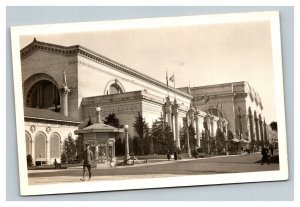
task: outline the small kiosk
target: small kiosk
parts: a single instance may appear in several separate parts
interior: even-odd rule
[[[116,162],[115,153],[115,141],[119,133],[123,133],[125,129],[120,129],[115,127],[104,124],[101,119],[101,109],[99,106],[96,108],[98,115],[97,121],[98,122],[79,130],[76,130],[75,133],[76,134],[83,137],[83,143],[91,145],[91,150],[94,152],[95,166],[97,168],[112,166],[110,167],[115,166]]]

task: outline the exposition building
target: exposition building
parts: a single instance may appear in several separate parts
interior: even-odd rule
[[[61,157],[63,140],[70,136],[76,137],[79,132],[94,132],[94,136],[86,136],[84,140],[92,144],[97,149],[101,146],[102,132],[108,129],[99,119],[99,114],[104,117],[112,113],[116,114],[122,126],[129,125],[128,132],[132,138],[135,134],[134,127],[135,117],[140,113],[150,127],[155,120],[162,116],[165,123],[169,125],[174,135],[175,146],[179,149],[181,148],[179,131],[187,121],[193,125],[197,134],[190,139],[196,139],[197,147],[201,147],[201,140],[206,127],[213,138],[218,128],[227,136],[228,129],[235,133],[243,134],[243,139],[260,140],[266,139],[265,125],[262,112],[263,108],[258,94],[251,88],[247,82],[242,82],[200,87],[176,89],[140,72],[121,64],[79,45],[69,46],[62,46],[34,40],[20,51],[21,59],[24,104],[26,148],[27,154],[31,154],[34,161],[39,161],[52,164],[55,159],[59,162]],[[105,136],[108,146],[114,145],[109,141],[111,137],[108,132]],[[94,123],[92,126],[86,127],[89,122]],[[116,128],[110,130],[116,132]]]

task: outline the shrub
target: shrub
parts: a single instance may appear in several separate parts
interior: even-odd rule
[[[67,159],[67,157],[65,153],[62,153],[61,156],[61,163],[64,164],[66,163]]]
[[[28,154],[26,158],[27,158],[27,167],[31,167],[33,165],[33,161],[32,156],[31,154]]]

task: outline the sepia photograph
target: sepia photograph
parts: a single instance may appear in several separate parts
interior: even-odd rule
[[[279,12],[273,12],[261,12],[205,15],[58,24],[18,26],[11,28],[11,34],[19,163],[20,195],[53,194],[185,186],[253,182],[288,180],[287,146],[285,117],[280,36]]]

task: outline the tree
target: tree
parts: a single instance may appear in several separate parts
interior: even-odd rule
[[[176,150],[175,147],[174,136],[172,132],[170,127],[167,124],[166,127],[162,117],[161,117],[153,123],[150,137],[150,141],[153,142],[153,148],[154,153],[159,154],[166,154],[169,149],[170,152],[174,152]]]
[[[188,143],[187,140],[187,126],[185,125],[184,127],[180,129],[180,140],[181,146],[184,152],[187,152],[188,147],[187,144]],[[190,149],[192,149],[196,148],[197,145],[196,144],[197,139],[196,141],[195,137],[195,129],[191,123],[188,128],[189,132],[189,141]]]
[[[270,123],[270,126],[272,130],[277,132],[277,122],[274,121]]]
[[[109,115],[105,117],[104,123],[111,126],[118,128],[120,128],[120,124],[119,119],[115,114],[116,113],[113,113],[109,114]]]
[[[237,143],[236,143],[233,141],[234,137],[234,135],[232,131],[230,130],[229,129],[227,133],[228,139],[227,143],[228,145],[228,150],[230,154],[235,154],[237,149]]]
[[[226,142],[224,134],[221,130],[222,129],[217,129],[216,134],[216,145],[218,153],[221,154],[226,147]]]
[[[64,153],[66,157],[68,163],[73,163],[75,159],[77,151],[76,150],[76,144],[74,139],[73,138],[71,132],[66,139],[64,141]]]
[[[134,128],[137,135],[137,136],[134,137],[134,150],[136,154],[149,154],[149,141],[149,129],[148,125],[145,120],[141,115],[139,112],[138,115],[135,117],[136,119],[133,125]]]
[[[33,165],[33,161],[32,156],[31,154],[28,154],[26,158],[27,160],[27,167],[31,167]]]
[[[67,162],[67,157],[65,153],[62,153],[61,156],[61,163],[64,164]]]
[[[81,135],[79,135],[75,141],[76,146],[76,150],[77,154],[76,159],[77,162],[81,162],[81,161],[83,158],[83,154],[84,146],[83,141],[84,143],[83,138],[83,136]]]

